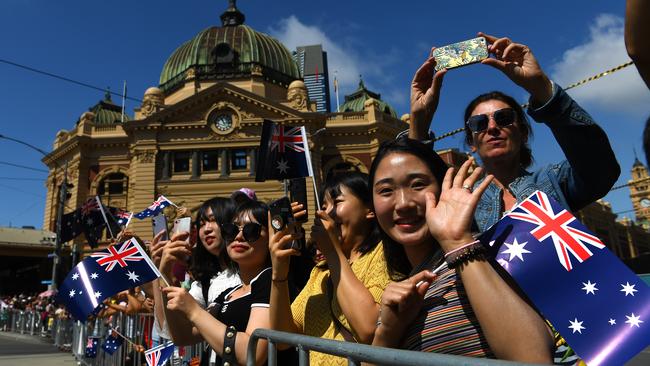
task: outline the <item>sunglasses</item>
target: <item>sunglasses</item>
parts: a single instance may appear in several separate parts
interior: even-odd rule
[[[221,225],[221,229],[222,235],[227,243],[233,242],[239,233],[242,232],[244,238],[247,242],[251,243],[257,241],[260,237],[261,233],[262,225],[253,222],[249,222],[241,226],[231,223],[226,223]]]
[[[504,127],[512,125],[516,119],[516,112],[511,108],[504,108],[499,110],[494,111],[491,115],[485,114],[480,114],[472,116],[466,121],[466,126],[474,133],[479,133],[484,131],[488,128],[490,116],[493,119],[498,127]]]

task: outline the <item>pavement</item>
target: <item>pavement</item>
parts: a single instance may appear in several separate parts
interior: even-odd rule
[[[20,366],[27,365],[50,366],[77,366],[78,364],[70,352],[61,352],[55,346],[51,344],[49,339],[42,338],[38,336],[24,335],[6,332],[0,332],[0,366]]]

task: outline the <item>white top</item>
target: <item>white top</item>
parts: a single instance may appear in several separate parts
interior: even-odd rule
[[[241,280],[238,274],[229,270],[225,270],[220,272],[210,280],[210,286],[208,290],[208,299],[207,304],[203,297],[202,286],[200,282],[196,281],[192,282],[189,292],[192,297],[205,309],[209,303],[210,303],[220,295],[224,290],[241,284]]]

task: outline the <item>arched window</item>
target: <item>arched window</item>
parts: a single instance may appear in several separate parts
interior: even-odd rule
[[[127,193],[128,183],[128,178],[125,174],[117,172],[118,173],[112,173],[108,175],[99,183],[97,191],[98,195],[122,195]]]

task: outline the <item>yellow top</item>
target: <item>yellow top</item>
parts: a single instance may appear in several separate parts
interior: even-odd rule
[[[358,338],[351,328],[336,299],[336,293],[332,294],[331,306],[327,292],[329,276],[329,269],[323,268],[320,262],[312,271],[308,282],[292,304],[291,308],[294,322],[297,326],[306,335],[329,339],[344,341],[344,337],[337,329],[332,314],[336,315],[340,322]],[[351,264],[352,271],[370,292],[376,303],[379,303],[384,290],[390,281],[387,269],[387,265],[383,253],[383,246],[381,241],[375,248],[363,255]],[[310,351],[310,365],[347,365],[347,359],[340,357]]]

